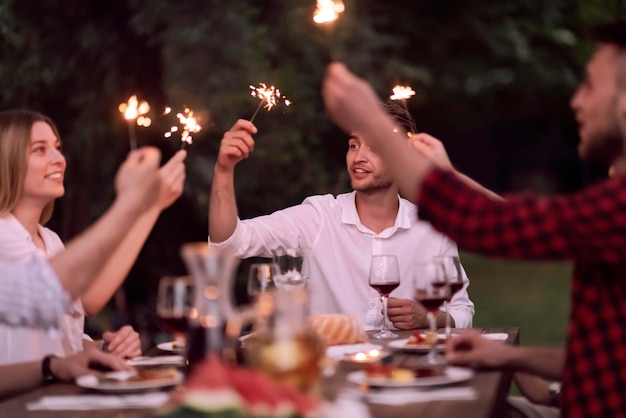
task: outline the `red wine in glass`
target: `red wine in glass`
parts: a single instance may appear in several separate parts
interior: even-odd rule
[[[376,290],[381,296],[389,296],[392,291],[396,289],[399,285],[399,282],[389,282],[385,283],[370,283],[370,286]]]
[[[451,282],[449,283],[451,295],[452,296],[462,289],[463,285],[463,282],[457,281],[455,282]]]
[[[162,329],[166,332],[175,336],[184,336],[188,329],[188,320],[187,316],[177,316],[160,313],[159,316],[159,322]]]
[[[425,297],[423,298],[418,296],[418,298],[419,302],[423,305],[426,310],[430,312],[436,312],[447,299],[446,297]]]

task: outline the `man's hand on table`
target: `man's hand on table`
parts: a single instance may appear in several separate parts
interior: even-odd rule
[[[106,349],[106,351],[115,355],[121,358],[131,358],[139,356],[142,354],[141,347],[141,343],[139,335],[131,326],[127,325],[114,332],[107,332],[103,333],[103,338]]]
[[[426,327],[428,325],[426,313],[427,312],[423,306],[414,300],[394,298],[395,297],[388,297],[388,318],[396,329],[410,329]]]
[[[446,342],[445,356],[447,363],[454,365],[467,365],[489,367],[497,368],[498,367],[506,366],[510,360],[512,347],[499,341],[490,340],[481,336],[480,332],[473,330],[469,330],[459,334],[455,338],[451,338]]]
[[[98,349],[93,345],[89,345],[82,351],[74,355],[65,358],[55,357],[50,361],[50,369],[54,377],[62,381],[72,382],[78,377],[89,374],[93,374],[95,370],[91,367],[99,366],[116,370],[132,370],[133,368],[127,365],[122,358],[111,354],[105,353]]]

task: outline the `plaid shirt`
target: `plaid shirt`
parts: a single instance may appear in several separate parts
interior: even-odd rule
[[[561,397],[562,413],[564,417],[626,417],[626,178],[615,178],[593,186],[577,194],[551,198],[519,195],[504,201],[494,201],[468,186],[450,172],[436,170],[426,178],[418,197],[420,217],[431,222],[434,227],[452,238],[462,248],[491,256],[508,258],[573,260],[575,264],[571,301],[571,311]]]

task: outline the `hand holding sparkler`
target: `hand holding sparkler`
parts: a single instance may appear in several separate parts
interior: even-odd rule
[[[290,106],[291,103],[286,97],[282,96],[280,90],[272,86],[267,87],[265,83],[260,83],[258,87],[250,85],[251,92],[251,96],[258,98],[261,100],[254,113],[250,119],[250,122],[253,122],[261,107],[265,107],[269,112],[273,107],[277,105],[279,100],[282,100],[286,106]]]
[[[150,107],[147,101],[143,101],[139,102],[136,95],[132,95],[129,99],[127,103],[122,103],[117,107],[120,112],[128,122],[130,146],[132,151],[133,150],[137,149],[137,141],[134,127],[136,122],[137,126],[148,127],[151,125],[151,119],[145,115],[150,111]]]

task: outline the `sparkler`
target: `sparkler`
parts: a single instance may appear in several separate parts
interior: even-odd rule
[[[132,95],[129,99],[127,103],[121,103],[118,107],[118,109],[128,123],[130,146],[133,151],[137,148],[137,141],[135,131],[135,124],[144,127],[149,127],[151,124],[151,119],[144,115],[148,113],[150,109],[148,102],[143,100],[139,102],[136,95]]]
[[[334,23],[339,17],[339,15],[345,11],[345,6],[342,0],[317,0],[316,7],[313,17],[314,22],[318,24],[323,25],[327,28],[328,47],[330,51],[331,60],[335,61],[339,60],[339,54],[336,49],[335,41],[333,31],[334,33]]]
[[[184,149],[186,144],[190,144],[193,143],[193,139],[192,134],[199,132],[202,128],[197,121],[193,111],[186,107],[182,113],[177,113],[176,115],[179,121],[181,132],[180,140],[181,140],[181,149]],[[170,138],[172,134],[179,131],[179,126],[173,125],[169,131],[164,133],[164,138]],[[164,114],[168,114],[172,111],[170,107],[166,107],[164,113]]]
[[[276,88],[273,85],[268,87],[265,83],[260,83],[258,87],[251,85],[249,86],[251,90],[251,96],[261,99],[261,100],[250,120],[251,123],[255,118],[262,106],[269,111],[278,104],[281,99],[286,106],[290,106],[291,102],[286,97],[282,96],[280,90]]]
[[[404,86],[396,85],[393,89],[393,93],[390,97],[391,100],[400,100],[402,103],[406,111],[408,112],[408,107],[406,101],[417,93],[409,86]]]

